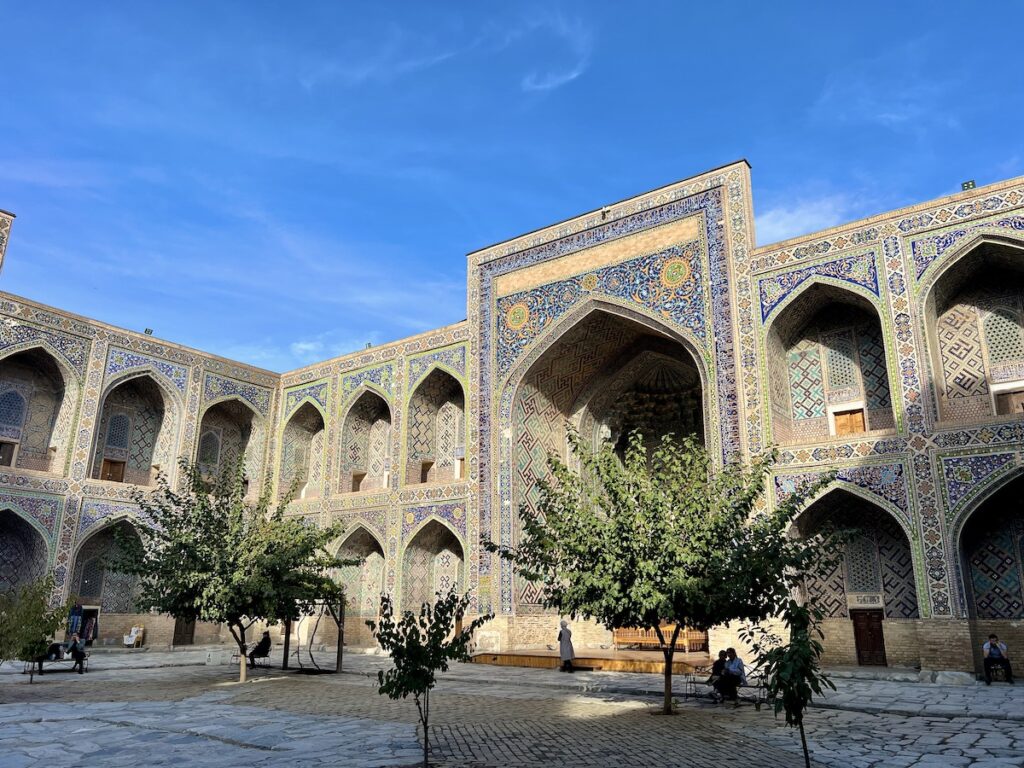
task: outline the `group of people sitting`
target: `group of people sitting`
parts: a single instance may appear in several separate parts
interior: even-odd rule
[[[738,706],[738,691],[739,687],[747,684],[744,662],[737,654],[735,649],[731,647],[727,649],[719,651],[718,658],[713,664],[708,682],[713,688],[713,696],[716,702],[732,701],[734,706]]]
[[[63,660],[69,657],[73,660],[72,670],[82,674],[86,671],[84,663],[86,656],[86,643],[75,632],[67,643],[51,642],[45,653],[34,658],[34,662],[38,665],[38,675],[43,675],[43,664],[47,661]]]

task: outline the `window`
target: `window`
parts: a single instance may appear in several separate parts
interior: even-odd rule
[[[995,398],[997,415],[1024,415],[1024,389],[998,393]]]
[[[434,465],[434,461],[423,461],[421,464],[420,479],[420,483],[426,483],[430,481],[430,476]]]
[[[101,480],[120,483],[124,481],[125,462],[112,460],[108,459],[104,459],[102,463],[101,472]]]
[[[206,432],[201,436],[198,451],[198,460],[201,466],[215,469],[219,464],[220,442],[220,438],[218,434],[212,430]]]
[[[835,436],[839,436],[863,433],[866,431],[864,409],[857,409],[855,410],[843,411],[834,413],[835,425]]]
[[[129,438],[131,421],[129,415],[122,413],[118,413],[111,416],[108,425],[108,429],[106,443],[107,448],[114,448],[123,450],[127,450],[129,446]]]
[[[25,412],[25,400],[21,394],[12,390],[0,395],[0,427],[6,427],[5,434],[15,437],[19,434],[24,420]]]
[[[8,442],[0,442],[0,466],[13,466],[16,452],[16,443]]]
[[[366,472],[352,472],[352,478],[351,489],[354,493],[360,491],[363,482],[366,476]]]

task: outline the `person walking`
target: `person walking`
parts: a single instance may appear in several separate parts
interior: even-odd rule
[[[571,673],[575,671],[572,663],[575,658],[574,650],[571,638],[572,634],[565,619],[560,622],[560,630],[558,635],[559,649],[559,656],[562,663],[561,671]]]

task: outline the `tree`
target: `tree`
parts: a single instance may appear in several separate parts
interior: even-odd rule
[[[326,547],[341,532],[338,526],[321,528],[306,519],[283,516],[291,494],[272,510],[268,487],[253,506],[245,502],[246,486],[241,464],[226,468],[213,482],[206,479],[197,465],[182,459],[180,463],[184,480],[181,492],[173,490],[165,477],[159,477],[157,490],[149,494],[137,491],[135,497],[142,519],[148,523],[139,530],[140,537],[119,537],[123,552],[116,565],[117,569],[141,576],[139,604],[186,620],[225,623],[236,643],[240,655],[239,682],[246,681],[246,631],[259,621],[275,623],[311,612],[320,599],[337,599],[338,588],[327,571],[352,562],[328,555]]]
[[[52,639],[67,617],[67,606],[63,604],[53,605],[51,600],[54,584],[52,577],[46,577],[0,594],[0,666],[5,661],[18,659],[30,662],[46,653]],[[35,669],[34,663],[30,668],[29,683],[33,681]]]
[[[806,768],[810,768],[810,758],[804,728],[804,713],[815,695],[821,696],[823,688],[835,689],[835,685],[820,669],[823,634],[819,625],[822,616],[821,611],[806,603],[802,604],[791,598],[785,601],[780,612],[784,626],[789,630],[789,641],[785,644],[779,635],[761,626],[748,628],[743,634],[744,639],[751,643],[758,667],[765,678],[767,699],[773,702],[775,715],[784,710],[788,726],[799,728]]]
[[[830,478],[795,492],[773,510],[759,510],[759,502],[774,456],[769,456],[749,467],[732,464],[716,468],[707,452],[694,436],[678,439],[667,436],[649,450],[639,432],[630,434],[623,458],[608,443],[595,452],[583,446],[577,433],[569,431],[569,442],[580,468],[575,471],[555,455],[549,456],[550,477],[539,479],[540,499],[535,511],[524,504],[519,510],[522,532],[518,546],[504,548],[485,541],[486,547],[513,562],[519,575],[542,586],[542,604],[561,613],[595,619],[610,630],[629,627],[655,631],[665,660],[663,712],[672,713],[672,660],[682,627],[704,630],[736,620],[756,621],[767,617],[790,591],[790,574],[804,572],[814,555],[811,544],[786,535],[801,505]],[[675,625],[667,639],[662,624]]]
[[[404,611],[400,618],[395,619],[393,602],[390,596],[382,594],[380,620],[366,622],[382,649],[392,657],[393,668],[378,672],[379,693],[393,699],[414,697],[423,731],[424,768],[429,765],[429,736],[430,690],[436,685],[436,673],[447,671],[450,662],[471,660],[468,648],[474,632],[494,615],[489,614],[478,617],[467,626],[462,626],[463,617],[470,601],[470,594],[458,595],[453,585],[446,594],[438,593],[435,603],[423,603],[418,616],[413,611]]]

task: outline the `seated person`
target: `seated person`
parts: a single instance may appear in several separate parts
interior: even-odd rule
[[[270,632],[265,630],[260,640],[248,655],[250,668],[255,668],[255,658],[266,658],[269,654],[271,646]]]
[[[84,641],[80,639],[78,633],[72,635],[71,640],[68,646],[68,651],[74,661],[71,672],[77,670],[79,674],[83,674],[85,670],[84,665],[84,661],[86,657],[86,646]]]
[[[721,681],[720,691],[724,699],[730,699],[738,706],[738,688],[746,683],[744,663],[738,656],[734,648],[727,648],[727,659]]]
[[[714,689],[716,699],[721,693],[720,686],[721,678],[724,673],[727,660],[727,654],[725,650],[719,650],[718,659],[713,663],[707,683],[711,685]]]
[[[1014,683],[1011,665],[1008,656],[1007,646],[998,639],[997,635],[991,633],[988,640],[983,646],[983,656],[984,672],[986,685],[991,685],[992,668],[999,667],[1005,670],[1006,681],[1010,684]]]

